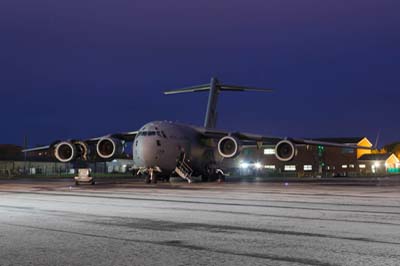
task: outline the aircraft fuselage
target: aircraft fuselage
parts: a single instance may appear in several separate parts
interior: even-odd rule
[[[134,165],[140,169],[158,169],[163,175],[170,175],[174,170],[179,162],[183,160],[188,163],[195,173],[202,174],[210,165],[214,164],[216,156],[214,143],[205,140],[195,127],[187,125],[163,121],[154,121],[146,124],[140,129],[133,143],[133,157]]]

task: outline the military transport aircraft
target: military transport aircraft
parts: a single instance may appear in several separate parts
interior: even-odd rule
[[[275,156],[282,161],[291,161],[296,155],[296,145],[300,144],[344,147],[357,149],[362,148],[370,148],[320,141],[316,141],[311,139],[285,138],[219,130],[216,129],[217,115],[217,104],[219,93],[223,91],[252,91],[269,92],[273,90],[222,84],[216,78],[212,78],[210,84],[201,85],[165,92],[165,95],[190,92],[200,92],[209,91],[209,96],[207,110],[205,118],[204,127],[198,127],[186,124],[164,121],[155,121],[147,123],[137,131],[113,134],[85,140],[74,140],[56,141],[49,145],[23,150],[26,152],[48,150],[58,161],[66,163],[78,160],[87,161],[99,159],[104,160],[110,160],[124,152],[125,143],[132,143],[133,155],[133,161],[136,169],[145,176],[145,183],[157,183],[158,178],[168,178],[174,173],[191,183],[193,176],[201,176],[203,181],[209,181],[218,179],[224,179],[224,173],[220,166],[223,159],[231,159],[239,155],[243,148],[252,146],[259,148],[267,144],[275,143]]]

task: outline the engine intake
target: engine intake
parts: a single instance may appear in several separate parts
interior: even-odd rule
[[[61,162],[66,163],[71,161],[76,158],[77,152],[75,145],[73,143],[66,141],[64,141],[59,143],[55,146],[54,154],[58,161],[59,160]]]
[[[279,159],[281,161],[288,161],[292,160],[295,156],[296,154],[296,150],[295,146],[291,141],[287,140],[280,140],[275,147],[275,154],[278,160]]]
[[[117,155],[122,154],[123,150],[123,146],[120,140],[115,139],[110,137],[104,137],[99,140],[96,146],[97,153],[101,158],[105,159],[109,159]]]
[[[218,151],[221,156],[225,158],[232,158],[237,156],[240,152],[240,145],[239,140],[231,136],[226,136],[222,138],[221,138],[218,143]]]

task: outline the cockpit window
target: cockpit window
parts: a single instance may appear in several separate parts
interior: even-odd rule
[[[142,131],[137,135],[142,136],[156,136],[154,135],[159,134],[158,132],[154,131]]]

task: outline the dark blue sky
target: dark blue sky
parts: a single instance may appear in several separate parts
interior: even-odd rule
[[[221,96],[219,108],[219,128],[282,136],[312,137],[351,136],[365,135],[373,139],[380,128],[382,144],[400,139],[400,0],[323,0],[263,0],[251,1],[217,0],[212,1],[162,0],[155,1],[115,0],[2,0],[0,4],[0,143],[23,144],[23,135],[29,135],[30,145],[46,143],[55,139],[92,137],[112,132],[135,130],[150,120],[170,120],[202,125],[207,99],[207,94],[191,94],[172,96],[161,95],[163,90],[204,83],[214,75],[224,82],[277,89],[273,94],[247,93],[226,93]]]

